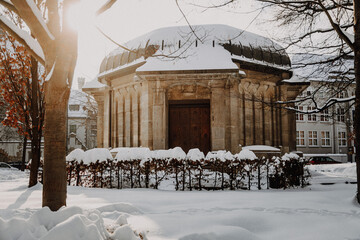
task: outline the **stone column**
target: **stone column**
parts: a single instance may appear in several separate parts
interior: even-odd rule
[[[150,102],[149,87],[149,85],[147,81],[143,82],[139,90],[140,92],[141,90],[140,105],[140,146],[152,148],[153,145],[152,140],[152,98]]]
[[[131,121],[132,127],[132,141],[131,146],[136,147],[140,146],[139,145],[139,130],[138,132],[139,126],[139,122],[138,103],[138,95],[137,88],[135,85],[134,88],[131,90],[132,94],[131,93],[132,101],[131,100],[132,108],[132,113],[131,111],[132,117],[132,123]]]
[[[241,113],[240,104],[240,95],[238,91],[238,85],[239,84],[235,83],[234,84],[230,89],[230,115],[231,123],[230,127],[231,141],[231,152],[234,153],[238,153],[240,150],[240,146],[239,148],[241,134],[240,127],[240,111]]]
[[[119,90],[118,99],[118,116],[117,120],[118,136],[117,135],[118,141],[118,147],[123,147],[125,146],[124,141],[124,128],[125,130],[124,121],[124,90]]]
[[[98,106],[97,123],[97,147],[101,147],[100,148],[104,147],[103,137],[104,133],[104,95],[102,94],[95,94],[93,95],[96,101]]]
[[[212,87],[211,90],[211,136],[212,150],[226,150],[226,115],[228,112],[226,108],[226,96],[224,87]]]
[[[104,95],[104,105],[103,103],[104,108],[103,113],[104,111],[103,120],[103,130],[102,134],[103,138],[103,142],[102,147],[107,148],[109,147],[109,138],[110,124],[109,126],[110,118],[110,113],[109,109],[110,105],[109,98],[109,91],[106,91]]]
[[[125,133],[124,131],[125,138],[124,136],[125,143],[125,147],[131,147],[131,136],[132,132],[131,117],[131,94],[128,88],[127,87],[126,91],[124,109],[125,113],[125,117],[124,121],[125,125]]]
[[[166,131],[166,115],[165,117],[166,111],[166,90],[160,87],[160,83],[158,80],[155,87],[154,85],[153,94],[153,107],[152,116],[153,120],[152,124],[153,128],[153,149],[165,149],[166,147],[166,138],[167,140]]]

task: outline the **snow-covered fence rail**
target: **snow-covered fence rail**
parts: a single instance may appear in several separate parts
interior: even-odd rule
[[[151,151],[147,148],[120,148],[111,150],[117,153],[114,159],[108,149],[93,149],[85,152],[79,149],[74,150],[67,156],[68,184],[79,186],[107,188],[154,188],[171,189],[183,191],[197,189],[218,190],[231,189],[229,190],[242,189],[285,188],[305,185],[307,176],[304,170],[304,163],[294,154],[285,154],[282,158],[258,159],[253,152],[246,150],[234,155],[229,152],[223,151],[209,152],[206,156],[197,149],[191,149],[187,154],[180,148]]]

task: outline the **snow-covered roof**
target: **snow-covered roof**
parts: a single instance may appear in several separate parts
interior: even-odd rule
[[[184,53],[184,56],[170,60],[168,57],[149,57],[146,63],[137,69],[136,72],[157,71],[166,71],[189,70],[209,70],[218,69],[239,70],[236,64],[232,62],[231,58],[231,54],[221,46],[217,45],[213,47],[209,45],[204,45],[202,44],[197,47],[192,47],[188,48],[189,53]],[[159,55],[169,55],[167,54],[159,53]]]
[[[89,107],[92,108],[89,106],[96,106],[96,102],[95,101],[91,96],[86,93],[82,91],[72,89],[70,95],[68,106],[69,106],[68,115],[68,117],[73,118],[86,118],[88,115]],[[79,105],[78,109],[75,109],[70,106],[77,105]]]
[[[273,67],[283,70],[288,70],[290,63],[290,59],[280,45],[265,37],[226,25],[214,24],[212,25],[199,25],[193,26],[194,32],[187,26],[161,28],[143,35],[124,44],[128,48],[132,50],[131,52],[118,48],[111,52],[102,62],[100,68],[100,77],[118,70],[122,66],[126,66],[138,59],[143,59],[147,62],[136,70],[139,72],[150,71],[198,70],[227,69],[233,70],[238,68],[232,61],[248,62],[254,64],[260,64]]]
[[[85,83],[82,89],[85,91],[88,89],[95,89],[105,87],[108,85],[99,82],[98,79],[99,78],[97,78],[93,79],[93,80],[89,82],[85,82]]]
[[[270,146],[264,145],[252,145],[250,146],[245,146],[241,149],[246,149],[252,151],[281,151],[279,150],[281,149]]]
[[[237,43],[241,43],[241,45],[256,48],[270,48],[279,50],[283,48],[268,38],[230,26],[221,24],[209,24],[207,25],[194,25],[193,28],[196,36],[189,27],[190,26],[180,26],[160,28],[138,37],[124,44],[128,49],[136,49],[140,47],[144,47],[147,45],[157,45],[161,46],[163,41],[165,45],[170,45],[177,46],[179,41],[183,42],[182,44],[189,42],[194,43],[197,35],[200,40],[205,44],[212,44],[214,40],[217,43],[227,43],[230,41],[235,44]],[[116,55],[125,51],[121,48],[117,48],[115,51],[111,52],[109,56]]]

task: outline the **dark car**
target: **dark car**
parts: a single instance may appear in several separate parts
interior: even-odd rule
[[[337,161],[331,158],[332,157],[322,156],[314,156],[309,159],[309,163],[312,164],[336,164],[343,163],[338,161]]]
[[[9,165],[20,170],[22,166],[22,162],[20,161],[16,162],[9,162]]]

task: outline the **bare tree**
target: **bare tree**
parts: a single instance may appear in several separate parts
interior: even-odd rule
[[[326,54],[330,56],[322,61],[307,62],[307,65],[312,64],[332,66],[343,59],[351,57],[354,63],[353,74],[353,78],[349,82],[355,81],[356,87],[355,92],[355,96],[344,99],[340,99],[335,96],[330,98],[322,105],[317,107],[313,112],[318,112],[340,102],[348,101],[355,101],[355,119],[353,124],[355,135],[355,148],[360,152],[360,22],[360,2],[351,0],[254,0],[262,4],[262,9],[270,9],[272,12],[272,24],[275,24],[283,30],[285,29],[287,37],[282,39],[286,49],[295,49],[301,53],[306,54],[310,53],[320,55]],[[233,0],[221,0],[217,1],[212,1],[211,5],[200,7],[209,8],[225,7],[237,3],[241,6],[241,1]],[[360,204],[360,154],[357,154],[355,158],[356,162],[358,187],[357,188],[357,200]]]
[[[64,0],[61,2],[57,0],[12,0],[11,2],[7,0],[0,0],[0,4],[20,17],[31,31],[31,35],[23,30],[19,29],[4,16],[0,16],[0,26],[10,34],[18,41],[25,46],[32,56],[45,66],[45,70],[47,74],[45,85],[45,122],[44,139],[45,143],[44,150],[43,206],[48,206],[51,210],[55,211],[66,204],[66,163],[65,159],[66,155],[66,113],[72,80],[77,57],[77,32],[71,27],[69,22],[64,19],[72,4],[75,4],[79,0]],[[116,0],[109,0],[99,9],[98,15],[109,9]],[[39,5],[43,6],[46,18],[44,18],[42,13],[38,7]]]

